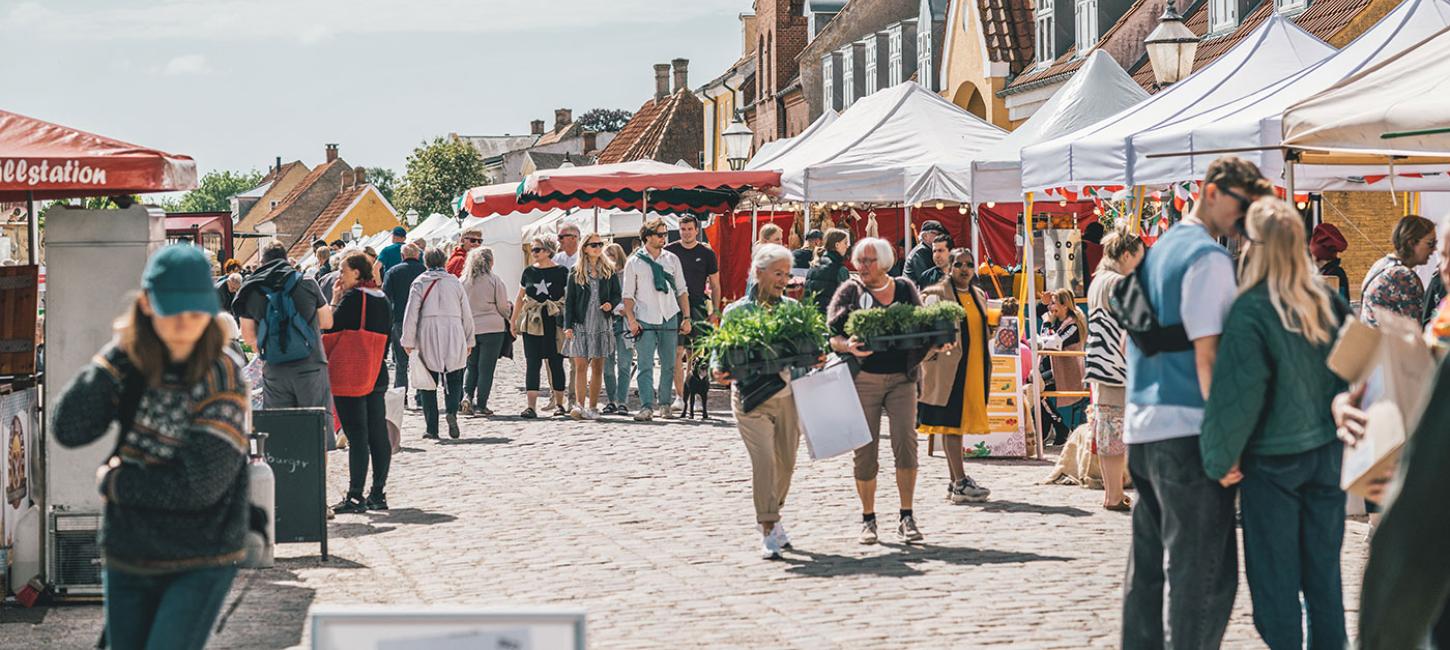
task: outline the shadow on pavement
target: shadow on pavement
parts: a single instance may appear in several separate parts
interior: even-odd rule
[[[785,552],[782,561],[790,565],[787,571],[793,574],[810,577],[826,577],[867,575],[897,577],[909,577],[925,574],[914,565],[931,562],[941,562],[958,566],[976,566],[992,564],[1014,564],[1045,561],[1066,562],[1073,558],[1039,555],[1034,553],[924,545],[882,544],[881,546],[896,549],[897,553],[864,557],[855,557],[793,549]]]
[[[1024,513],[1047,515],[1062,515],[1072,517],[1090,517],[1092,513],[1077,507],[1067,506],[1043,505],[1030,503],[1001,500],[992,500],[987,502],[967,504],[987,512]]]
[[[334,556],[325,564],[315,557],[278,559],[276,566],[268,569],[246,570],[239,573],[220,613],[209,648],[267,647],[272,648],[292,647],[300,643],[310,607],[315,597],[315,589],[301,586],[303,580],[287,566],[305,565],[315,562],[315,567],[350,568],[362,566]]]
[[[370,511],[366,514],[372,522],[387,524],[416,525],[432,525],[451,522],[456,520],[457,516],[441,513],[433,513],[414,508],[394,508],[386,511]]]
[[[512,442],[512,438],[498,437],[479,437],[475,438],[445,439],[436,443],[441,446],[466,445],[489,444],[507,444]]]

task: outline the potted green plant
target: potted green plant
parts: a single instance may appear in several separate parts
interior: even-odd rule
[[[809,367],[816,364],[827,343],[827,328],[822,314],[808,304],[792,301],[784,301],[768,309],[734,310],[725,316],[718,327],[699,339],[695,345],[696,352],[719,360],[721,368],[737,377],[773,374],[790,367]]]
[[[952,302],[943,302],[921,307],[900,303],[884,308],[868,308],[855,311],[849,316],[845,329],[847,334],[862,340],[867,351],[879,351],[919,349],[929,348],[949,343],[955,339],[957,323],[965,316],[965,312],[959,304]]]

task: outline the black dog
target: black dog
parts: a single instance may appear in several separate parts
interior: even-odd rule
[[[692,353],[687,356],[687,372],[684,384],[684,394],[685,408],[681,418],[688,419],[694,416],[694,406],[697,399],[700,403],[700,420],[707,420],[711,419],[708,413],[708,394],[711,382],[711,371],[709,367],[709,361],[702,355]]]

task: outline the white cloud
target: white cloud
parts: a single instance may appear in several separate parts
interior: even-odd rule
[[[161,70],[162,74],[168,76],[201,75],[210,73],[211,69],[205,56],[198,54],[188,54],[175,57],[168,61]]]
[[[473,34],[561,29],[584,30],[593,37],[612,26],[666,24],[700,17],[750,11],[751,0],[416,0],[405,2],[385,0],[108,0],[94,3],[78,2],[59,4],[24,2],[13,7],[0,18],[0,32],[16,32],[68,40],[169,39],[242,40],[276,38],[311,44],[334,36],[408,33]]]

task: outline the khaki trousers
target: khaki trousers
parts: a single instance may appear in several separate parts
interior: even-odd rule
[[[758,523],[772,523],[780,520],[780,511],[785,501],[793,474],[800,437],[797,414],[792,393],[788,386],[748,413],[744,412],[739,390],[732,390],[732,408],[752,465],[752,493]]]
[[[873,441],[854,451],[854,471],[856,481],[870,481],[876,479],[879,472],[879,446],[881,421],[883,410],[889,419],[892,451],[896,469],[916,469],[918,465],[918,446],[915,428],[917,417],[917,385],[904,373],[882,374],[862,372],[855,377],[856,388]]]

